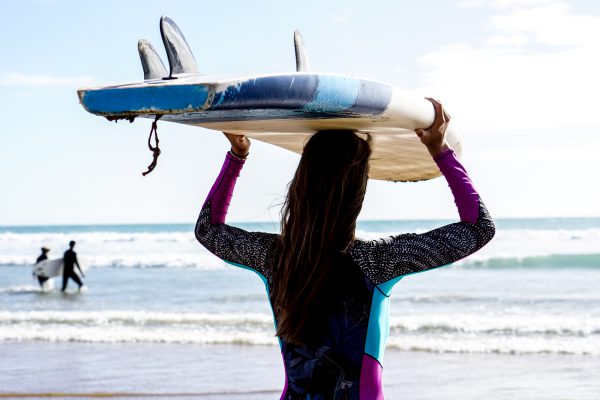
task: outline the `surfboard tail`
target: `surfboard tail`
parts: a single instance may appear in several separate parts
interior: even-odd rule
[[[144,39],[140,39],[138,42],[138,51],[144,74],[144,80],[159,79],[167,76],[167,72],[162,60],[157,52],[150,42]]]
[[[163,43],[165,47],[170,68],[170,72],[169,77],[174,78],[177,74],[198,73],[198,67],[194,56],[182,32],[173,20],[166,16],[162,16],[160,20],[160,27]]]

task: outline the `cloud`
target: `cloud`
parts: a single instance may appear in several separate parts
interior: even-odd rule
[[[64,77],[57,77],[49,75],[37,74],[8,73],[0,76],[0,86],[14,86],[37,87],[48,87],[71,86],[78,86],[87,85],[93,82],[93,78],[86,76]]]
[[[331,17],[331,21],[335,24],[341,24],[346,22],[352,16],[353,12],[353,10],[349,8],[345,8],[339,13]]]
[[[419,60],[424,72],[424,87],[419,91],[434,94],[452,105],[451,109],[457,115],[469,115],[464,128],[471,130],[504,131],[516,128],[557,128],[600,127],[600,120],[592,117],[597,114],[597,99],[596,93],[600,92],[600,80],[596,77],[600,68],[600,50],[595,42],[600,36],[600,16],[574,15],[567,4],[561,1],[526,1],[498,0],[489,5],[494,14],[484,23],[488,33],[470,43],[459,43],[447,46],[423,56]]]
[[[600,33],[600,16],[572,15],[567,4],[560,2],[555,2],[541,7],[518,8],[507,14],[496,15],[492,18],[491,22],[495,29],[506,34],[516,34],[527,35],[539,43],[555,46],[588,46],[592,45],[597,49],[598,34]]]
[[[519,162],[525,160],[532,162],[567,163],[597,162],[598,158],[597,152],[592,148],[588,146],[584,147],[571,146],[567,147],[546,147],[524,148],[517,148],[513,147],[507,148],[489,148],[481,150],[478,154],[473,155],[472,158],[480,160],[491,161],[508,161]]]
[[[554,4],[558,0],[490,0],[462,0],[458,2],[458,6],[462,8],[474,8],[478,7],[487,6],[497,9],[501,9],[515,7],[521,8],[526,7]]]
[[[551,5],[561,2],[558,0],[494,0],[491,2],[491,6],[498,9],[511,8],[511,7],[522,8]]]

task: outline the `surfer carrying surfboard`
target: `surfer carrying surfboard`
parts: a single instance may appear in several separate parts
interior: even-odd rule
[[[42,254],[37,258],[36,263],[37,264],[43,261],[48,259],[47,253],[51,250],[45,246],[41,248],[41,250]],[[44,288],[44,283],[50,279],[46,276],[42,274],[35,274],[34,272],[34,276],[36,276],[38,280],[39,284],[42,289]]]
[[[450,186],[461,220],[422,234],[404,234],[373,241],[365,241],[355,238],[356,221],[362,206],[367,184],[371,151],[371,136],[349,131],[319,131],[306,142],[298,168],[290,185],[282,211],[281,234],[249,232],[225,224],[225,217],[237,179],[249,152],[250,142],[246,136],[225,134],[232,145],[219,175],[202,207],[195,229],[196,238],[210,251],[228,263],[256,272],[265,283],[273,310],[285,368],[285,385],[281,399],[382,399],[382,360],[389,329],[389,298],[392,288],[402,277],[446,265],[468,256],[488,243],[495,233],[494,224],[465,170],[445,140],[445,134],[450,118],[438,101],[430,99],[436,116],[430,129],[416,129],[417,136],[426,147]]]
[[[74,270],[75,265],[76,265],[82,277],[86,277],[85,276],[80,266],[78,261],[76,252],[73,250],[76,243],[75,241],[70,241],[69,245],[69,249],[64,253],[63,260],[63,278],[61,292],[65,292],[68,284],[68,279],[70,278],[78,284],[80,290],[82,289],[83,283],[79,277]]]

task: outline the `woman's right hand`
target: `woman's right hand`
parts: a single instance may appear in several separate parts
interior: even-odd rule
[[[240,135],[224,132],[223,133],[231,144],[231,149],[235,155],[243,158],[247,157],[249,153],[249,149],[251,145],[250,141],[248,137],[244,135]]]
[[[451,118],[443,108],[442,104],[433,98],[425,98],[433,104],[435,112],[435,117],[432,126],[426,129],[416,129],[415,132],[420,139],[422,143],[426,146],[432,157],[435,157],[449,147],[445,139],[446,129]]]

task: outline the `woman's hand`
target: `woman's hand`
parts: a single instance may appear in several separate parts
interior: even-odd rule
[[[240,135],[224,132],[223,133],[231,144],[231,149],[234,154],[242,158],[247,157],[249,153],[249,149],[251,145],[250,140],[244,135]]]
[[[435,112],[435,117],[432,126],[426,129],[416,129],[415,131],[422,143],[426,146],[432,157],[434,157],[449,147],[445,139],[446,129],[451,118],[446,112],[441,104],[437,100],[430,98],[425,98],[433,104]]]

